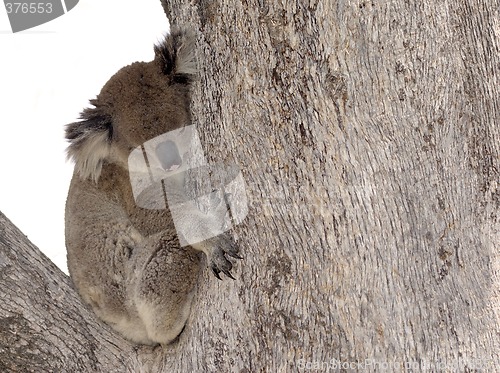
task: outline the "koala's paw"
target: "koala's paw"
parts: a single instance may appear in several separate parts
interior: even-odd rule
[[[223,234],[209,240],[208,244],[211,249],[206,251],[207,255],[208,264],[217,278],[221,280],[219,273],[223,273],[230,278],[234,280],[234,278],[231,273],[232,263],[227,258],[227,256],[239,259],[244,259],[239,254],[239,248],[231,235]]]

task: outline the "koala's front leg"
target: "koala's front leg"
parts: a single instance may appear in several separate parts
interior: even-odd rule
[[[225,233],[192,245],[192,247],[205,253],[207,257],[208,264],[216,277],[221,280],[219,273],[221,272],[228,276],[229,278],[234,279],[231,273],[232,263],[228,260],[226,256],[232,257],[238,259],[243,259],[239,254],[239,248],[234,239],[230,234]]]
[[[184,202],[177,205],[173,204],[170,208],[176,222],[176,226],[180,240],[184,245],[188,245],[197,250],[202,251],[206,254],[208,265],[218,279],[221,279],[220,275],[221,272],[233,279],[231,272],[232,264],[227,257],[232,257],[238,259],[243,259],[239,254],[239,248],[231,234],[225,233],[231,225],[231,217],[227,201],[221,190],[213,192],[198,198],[185,201],[186,189],[189,191],[191,188],[179,188],[171,184],[169,191],[170,195],[169,202],[175,201],[175,196]],[[180,190],[178,193],[181,197],[177,197],[174,193]]]
[[[232,225],[231,213],[224,189],[216,184],[212,185],[210,176],[206,167],[190,168],[188,172],[183,172],[164,179],[162,185],[166,193],[168,205],[182,246],[189,246],[206,254],[209,267],[211,268],[217,278],[221,279],[220,274],[221,272],[234,279],[231,273],[232,265],[226,256],[241,259],[238,247],[231,235],[225,233]]]

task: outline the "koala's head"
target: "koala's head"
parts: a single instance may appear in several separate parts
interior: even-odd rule
[[[126,166],[128,156],[132,150],[147,141],[164,133],[190,124],[190,104],[189,89],[196,72],[194,49],[195,39],[193,34],[185,30],[175,29],[158,45],[154,47],[155,57],[151,62],[137,62],[123,68],[114,75],[104,86],[96,99],[89,101],[95,107],[85,109],[81,114],[80,121],[66,125],[66,137],[70,143],[67,156],[75,162],[75,168],[80,177],[97,181],[100,175],[102,166],[105,162],[121,164]]]

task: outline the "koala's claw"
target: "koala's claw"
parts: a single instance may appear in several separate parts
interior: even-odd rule
[[[217,279],[222,280],[222,279],[219,274],[220,272],[215,266],[211,266],[211,268],[214,274]]]
[[[236,259],[240,259],[240,260],[244,258],[239,255],[239,254],[231,252],[226,252],[226,254]]]
[[[222,279],[219,274],[221,272],[222,272],[228,277],[234,280],[236,280],[232,275],[229,270],[226,269],[220,270],[214,266],[211,267],[211,268],[213,272],[217,279],[222,280]]]
[[[224,271],[224,272],[226,275],[227,276],[233,280],[236,280],[229,271]]]
[[[217,278],[221,280],[220,274],[221,272],[231,279],[235,280],[231,273],[232,263],[225,257],[227,256],[232,257],[238,259],[243,259],[238,253],[239,249],[232,237],[224,235],[225,236],[219,236],[216,244],[211,253],[209,257],[210,267]]]
[[[213,250],[210,260],[211,260],[210,266],[213,272],[217,278],[221,280],[219,273],[223,273],[230,278],[235,279],[230,272],[232,268],[232,264],[225,256],[225,254],[230,254],[219,247]]]

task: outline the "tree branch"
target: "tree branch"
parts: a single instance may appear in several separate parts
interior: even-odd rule
[[[139,351],[96,319],[90,310],[83,304],[72,286],[70,279],[30,242],[24,234],[18,229],[0,212],[0,371],[5,372],[129,372],[136,372],[136,367],[144,364],[138,360]],[[144,353],[140,359],[148,360],[148,354]]]

